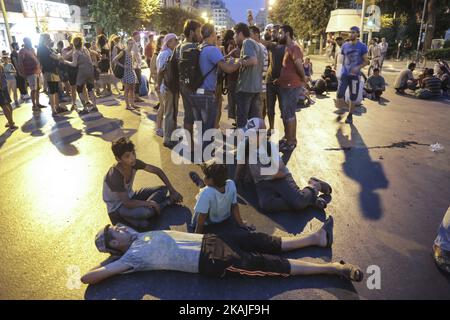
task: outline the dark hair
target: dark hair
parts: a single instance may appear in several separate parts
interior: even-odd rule
[[[269,32],[265,32],[264,36],[264,40],[267,41],[271,41],[272,39],[272,37],[270,33]]]
[[[213,33],[215,29],[213,25],[208,23],[205,23],[201,28],[201,32],[203,39],[209,38]]]
[[[373,72],[379,72],[380,71],[379,68],[375,68],[374,67]]]
[[[234,40],[234,31],[232,30],[227,30],[225,33],[224,38],[223,36],[222,44],[225,49],[226,51],[228,47],[230,41]]]
[[[291,38],[294,39],[294,32],[291,26],[287,25],[282,25],[280,29],[284,32],[286,33],[289,32]]]
[[[60,46],[64,46],[64,43],[61,39],[59,42],[58,40],[57,46],[59,47]]]
[[[114,155],[117,159],[121,159],[122,156],[127,152],[135,152],[135,147],[133,143],[127,138],[126,137],[122,137],[112,143],[112,151]]]
[[[261,33],[260,29],[256,26],[253,25],[249,27],[249,31],[250,30],[255,34],[257,34],[260,38],[260,33]]]
[[[108,41],[107,37],[103,34],[102,34],[98,36],[97,41],[98,44],[100,48],[103,48],[106,44],[107,46]]]
[[[87,42],[84,44],[85,48],[90,49],[91,49],[92,46],[91,43]]]
[[[83,38],[79,36],[77,36],[73,38],[72,41],[73,44],[76,49],[81,49],[83,44]]]
[[[416,66],[417,65],[413,62],[408,64],[408,69],[415,68]]]
[[[183,29],[183,34],[184,34],[186,38],[188,38],[190,34],[190,31],[195,32],[195,30],[201,27],[201,24],[197,20],[189,19],[185,21]]]
[[[428,69],[426,69],[425,74],[428,76],[433,76],[434,72],[434,70],[430,68]]]
[[[447,71],[445,66],[444,66],[440,66],[440,70],[444,72],[445,74]]]
[[[163,29],[160,33],[160,35],[164,35],[164,36],[168,34],[168,31],[164,30]]]
[[[19,48],[19,44],[17,42],[13,42],[11,45],[11,46],[14,50],[14,48]]]
[[[246,38],[250,37],[250,30],[248,25],[244,23],[238,23],[234,28],[236,34],[242,33]]]
[[[225,164],[218,164],[214,162],[210,163],[208,163],[201,166],[202,170],[206,178],[212,179],[213,182],[215,186],[219,188],[224,187],[228,178],[228,173],[227,168]]]
[[[340,36],[336,38],[335,41],[343,41],[344,40],[342,36],[341,38]]]

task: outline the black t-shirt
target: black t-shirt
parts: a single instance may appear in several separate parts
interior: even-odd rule
[[[269,83],[279,78],[281,74],[282,65],[285,52],[285,46],[283,45],[273,45],[268,47],[269,55],[269,66],[266,79],[268,83]]]
[[[52,50],[47,47],[39,47],[37,53],[38,58],[42,68],[43,73],[44,72],[53,73],[57,73],[58,61],[52,58],[51,55],[53,53]]]
[[[102,48],[100,52],[100,53],[102,56],[102,57],[98,64],[99,68],[102,73],[106,73],[108,72],[110,68],[109,49],[105,48]]]
[[[11,61],[15,69],[18,70],[18,66],[17,64],[19,59],[18,54],[18,52],[12,51],[10,57],[11,57]]]

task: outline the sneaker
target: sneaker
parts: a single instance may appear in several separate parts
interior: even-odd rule
[[[173,149],[177,144],[176,142],[172,141],[168,142],[165,142],[163,143],[164,147],[171,149]]]
[[[162,128],[159,128],[155,130],[155,134],[160,137],[163,137],[164,133]]]
[[[353,124],[353,118],[351,114],[349,115],[348,115],[345,121],[345,123],[349,124]]]

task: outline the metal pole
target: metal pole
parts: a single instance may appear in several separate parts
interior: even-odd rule
[[[360,39],[363,43],[364,37],[364,20],[365,16],[366,0],[363,0],[362,5],[361,15],[360,32]]]
[[[425,0],[422,14],[421,23],[419,32],[419,36],[417,46],[416,59],[416,63],[418,60],[419,56],[419,52],[422,35],[423,30],[423,26],[426,9],[427,4],[427,0]]]
[[[2,11],[3,17],[5,24],[7,36],[8,37],[9,47],[11,47],[12,41],[13,43],[10,31],[8,19],[6,10],[4,2],[4,0],[0,0],[0,3]]]

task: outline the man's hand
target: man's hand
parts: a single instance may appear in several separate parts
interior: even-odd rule
[[[160,215],[160,207],[158,203],[154,201],[150,200],[151,201],[147,201],[147,206],[150,208],[154,209],[157,215]]]
[[[182,195],[175,190],[171,191],[169,196],[170,200],[174,203],[180,203],[184,200],[183,199]]]

